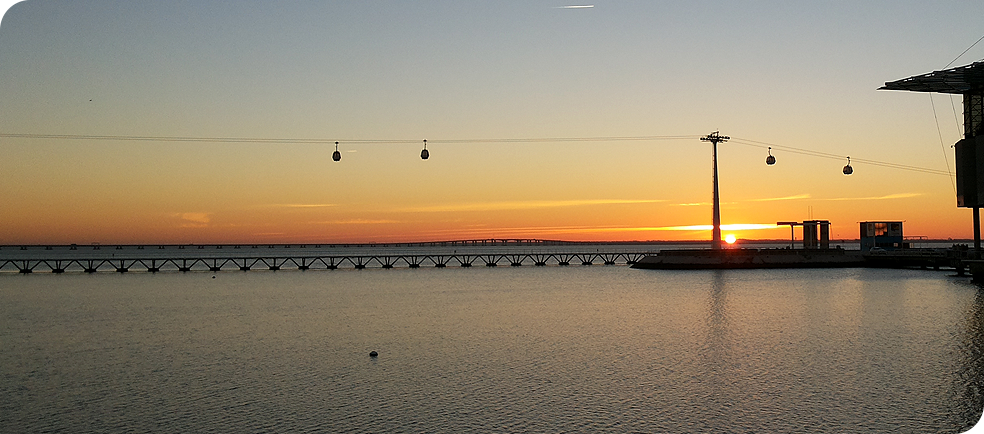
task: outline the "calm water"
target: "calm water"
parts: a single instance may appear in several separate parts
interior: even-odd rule
[[[597,266],[247,272],[131,273],[0,275],[0,432],[721,432],[962,432],[979,421],[984,400],[984,293],[965,278],[949,277],[946,272],[865,269],[805,270],[654,271]]]

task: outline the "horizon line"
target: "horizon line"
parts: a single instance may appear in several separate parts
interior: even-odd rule
[[[524,238],[475,238],[469,239],[414,241],[367,241],[345,242],[291,242],[287,241],[269,242],[257,242],[177,243],[173,242],[159,243],[110,243],[94,242],[81,244],[77,243],[32,243],[0,244],[0,250],[7,248],[40,247],[122,247],[126,246],[137,247],[155,246],[160,247],[203,246],[299,246],[326,245],[330,246],[359,245],[437,244],[480,242],[487,241],[513,243],[523,242],[528,243],[593,244],[640,244],[657,243],[678,244],[711,243],[710,239],[667,240],[663,239],[641,240],[575,240]],[[787,238],[737,238],[738,242],[755,243],[778,243],[801,242],[802,238],[791,239]],[[972,242],[973,238],[951,238],[906,238],[908,242]],[[860,242],[860,238],[831,238],[829,242]]]

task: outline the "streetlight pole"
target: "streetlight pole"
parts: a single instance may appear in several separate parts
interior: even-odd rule
[[[712,242],[712,249],[717,250],[721,249],[722,245],[720,209],[719,189],[717,159],[717,144],[720,142],[726,142],[731,138],[727,136],[720,136],[719,132],[715,132],[699,139],[702,141],[709,141],[712,145],[712,169],[713,191],[713,198],[712,211],[713,215]]]

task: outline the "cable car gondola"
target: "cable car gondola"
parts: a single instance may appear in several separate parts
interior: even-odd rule
[[[771,147],[769,147],[769,154],[767,158],[766,159],[766,164],[772,166],[770,165],[774,165],[776,163],[776,159],[771,153]]]
[[[843,170],[843,174],[846,175],[850,175],[853,173],[853,169],[851,165],[850,164],[850,157],[848,156],[847,158],[848,162],[846,166],[844,166]]]
[[[429,153],[426,147],[427,143],[427,139],[423,139],[423,149],[420,154],[421,159],[426,160],[429,158]]]
[[[335,144],[335,149],[332,155],[332,157],[333,161],[337,162],[341,160],[341,155],[338,149],[338,144],[340,143],[336,141]]]

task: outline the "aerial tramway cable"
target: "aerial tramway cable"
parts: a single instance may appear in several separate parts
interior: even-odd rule
[[[327,139],[233,137],[149,136],[104,135],[0,133],[0,138],[103,141],[126,141],[230,143],[266,144],[282,145],[287,144],[335,144],[335,149],[331,156],[334,161],[340,161],[342,155],[338,149],[339,141]],[[419,156],[423,159],[429,159],[430,153],[426,143],[459,144],[540,143],[622,142],[641,141],[691,140],[703,137],[699,135],[653,135],[649,136],[604,136],[582,137],[526,138],[506,138],[426,140]],[[771,153],[772,149],[816,157],[841,160],[842,155],[834,154],[740,138],[733,138],[730,142],[742,145],[769,149],[768,163],[776,159]],[[943,170],[857,158],[853,161],[883,167],[939,175],[953,176],[949,170]],[[400,144],[421,143],[414,139],[344,139],[347,143],[362,144]]]

